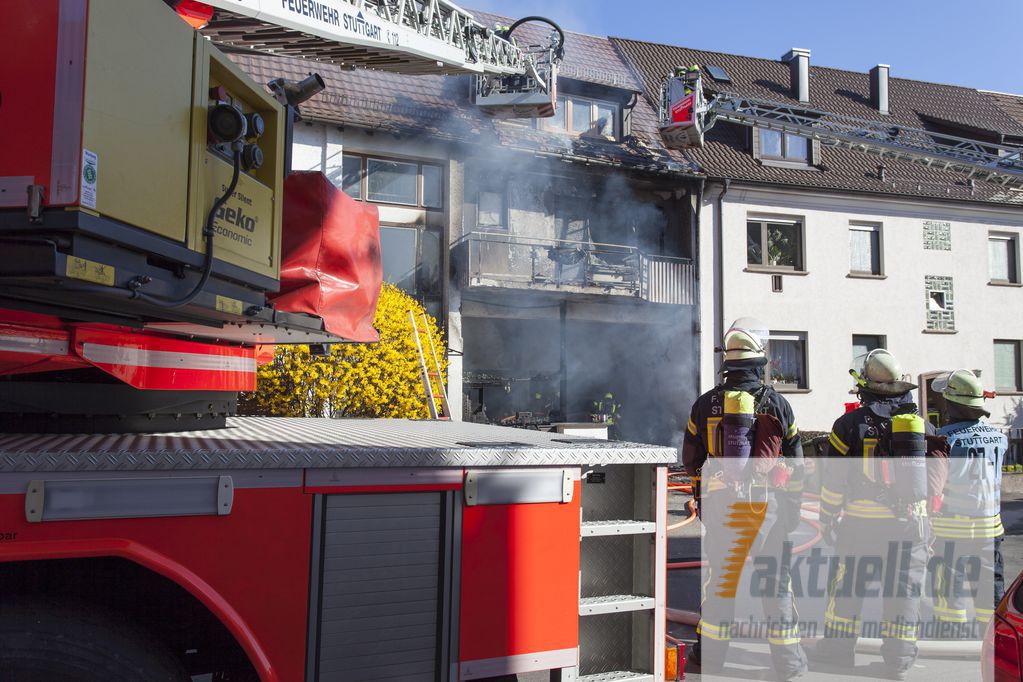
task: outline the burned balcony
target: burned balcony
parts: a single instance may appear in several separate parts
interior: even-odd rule
[[[454,247],[462,278],[462,286],[466,288],[505,288],[568,293],[633,297],[650,302],[686,305],[695,304],[695,274],[691,259],[649,255],[632,246],[531,237],[489,232],[473,232],[460,239]]]

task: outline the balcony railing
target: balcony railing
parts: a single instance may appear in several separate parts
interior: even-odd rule
[[[488,232],[473,232],[462,238],[454,247],[459,254],[464,287],[512,288],[637,297],[650,302],[686,305],[695,303],[695,272],[690,259],[649,255],[631,246],[539,238]]]

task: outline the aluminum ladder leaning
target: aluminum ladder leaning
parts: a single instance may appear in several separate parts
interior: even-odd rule
[[[441,419],[450,420],[451,412],[440,366],[426,313],[422,312],[422,320],[428,346],[433,364],[433,371],[428,368],[419,329],[414,311],[410,310],[408,314],[412,328],[413,336],[416,345],[427,406],[431,419],[436,420]],[[438,413],[436,395],[432,383],[433,378],[437,378],[438,386],[443,416]]]

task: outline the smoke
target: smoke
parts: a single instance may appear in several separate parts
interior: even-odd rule
[[[685,199],[675,199],[680,180],[666,180],[650,184],[620,169],[595,169],[495,147],[474,147],[465,163],[462,234],[479,233],[474,271],[487,287],[471,286],[460,291],[466,377],[479,378],[480,373],[508,378],[506,385],[483,389],[490,421],[521,411],[536,411],[551,402],[566,409],[557,419],[589,422],[595,400],[620,405],[615,435],[625,440],[677,446],[681,441],[689,410],[698,390],[694,306],[648,303],[635,294],[641,288],[642,266],[639,254],[684,256],[689,240]],[[557,145],[569,154],[581,143],[577,138],[544,134],[545,150]],[[494,225],[492,211],[495,194],[503,197],[500,225]],[[567,388],[563,401],[549,396],[548,391],[560,391],[563,371]],[[477,408],[478,389],[466,391]],[[563,246],[562,254],[548,250],[547,244]],[[592,254],[577,264],[577,250]],[[477,204],[486,193],[486,211]],[[557,258],[562,260],[559,286]],[[522,135],[538,134],[526,128]],[[497,123],[507,129],[516,124]]]

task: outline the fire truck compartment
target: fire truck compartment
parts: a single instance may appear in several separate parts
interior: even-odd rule
[[[62,560],[118,556],[155,571],[185,587],[232,631],[261,680],[476,680],[532,671],[557,670],[562,679],[663,679],[666,468],[677,459],[673,448],[567,437],[560,434],[460,422],[230,417],[224,429],[157,434],[79,435],[4,434],[0,444],[0,563]]]

